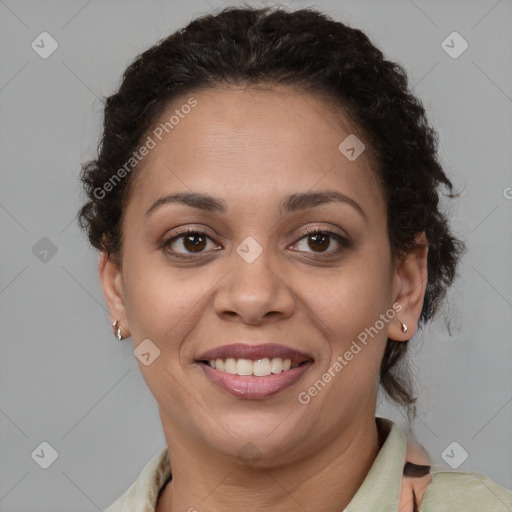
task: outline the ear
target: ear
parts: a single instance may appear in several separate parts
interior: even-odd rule
[[[118,319],[123,338],[130,336],[129,327],[127,319],[125,306],[123,284],[121,269],[110,259],[105,251],[101,251],[98,266],[98,271],[104,295],[111,318],[111,323]]]
[[[415,245],[397,264],[394,276],[394,303],[398,303],[403,307],[398,311],[396,316],[397,320],[391,323],[388,331],[388,338],[399,341],[406,341],[412,338],[417,331],[418,327],[418,323],[423,305],[427,282],[428,273],[427,268],[428,244],[425,233],[421,233],[416,238]],[[407,328],[407,332],[402,332],[402,323],[406,324]]]

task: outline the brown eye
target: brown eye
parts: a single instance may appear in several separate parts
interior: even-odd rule
[[[206,244],[206,237],[205,237],[198,233],[193,234],[188,234],[183,236],[183,246],[188,250],[192,252],[199,252],[205,248]]]
[[[302,236],[297,243],[307,240],[307,248],[312,249],[308,251],[303,252],[311,252],[319,254],[334,255],[342,251],[342,249],[349,247],[350,243],[348,239],[337,233],[326,229],[315,229],[313,230],[308,230],[306,235]],[[331,246],[336,244],[339,246],[337,249],[329,250]],[[331,243],[334,239],[335,244]]]
[[[211,238],[204,233],[199,231],[188,230],[163,242],[161,246],[165,253],[178,257],[182,257],[187,258],[189,254],[203,254],[208,245],[208,241],[212,241]]]
[[[317,234],[311,235],[308,236],[310,244],[308,242],[309,247],[316,251],[317,249],[324,250],[328,249],[330,243],[330,239],[329,235],[322,234],[321,232]]]

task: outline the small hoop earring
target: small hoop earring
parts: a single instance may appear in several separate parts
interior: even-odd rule
[[[408,331],[408,328],[406,324],[402,322],[401,325],[402,332],[405,333]]]
[[[112,326],[115,332],[115,336],[118,341],[120,341],[123,339],[122,336],[121,330],[119,326],[119,322],[116,318],[115,322],[113,322]]]

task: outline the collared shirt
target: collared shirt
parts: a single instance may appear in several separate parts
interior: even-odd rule
[[[512,512],[512,492],[480,473],[455,469],[434,464],[430,469],[432,481],[425,491],[419,512]],[[398,512],[399,502],[407,443],[405,436],[398,425],[388,419],[376,417],[376,421],[380,429],[387,432],[387,436],[368,474],[349,504],[342,512]],[[171,476],[171,470],[167,445],[153,456],[143,469],[138,478],[105,512],[154,512],[159,493]]]

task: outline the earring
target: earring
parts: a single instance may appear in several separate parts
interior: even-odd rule
[[[120,327],[119,326],[119,322],[116,318],[115,322],[113,322],[112,326],[115,332],[116,333],[114,333],[117,340],[120,341],[122,340],[122,336]]]
[[[406,324],[405,323],[401,323],[401,328],[403,333],[406,333],[408,330],[408,328]]]

